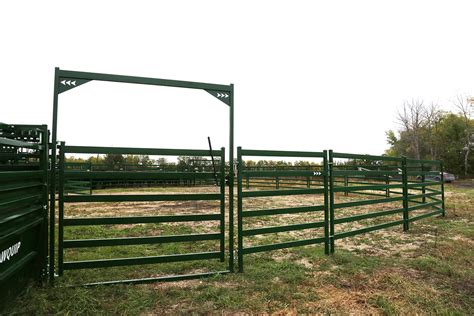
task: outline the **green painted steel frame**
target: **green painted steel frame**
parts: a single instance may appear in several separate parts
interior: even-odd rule
[[[244,272],[244,255],[253,253],[321,243],[325,244],[325,253],[328,254],[330,250],[329,241],[328,198],[328,173],[327,152],[308,152],[286,151],[254,150],[248,150],[237,147],[237,165],[238,217],[238,272]],[[277,178],[281,176],[313,176],[323,177],[323,189],[301,189],[279,190],[280,186],[275,190],[251,191],[243,192],[243,178],[248,176],[257,177],[265,177],[272,176]],[[321,158],[323,161],[321,171],[317,172],[310,170],[288,170],[246,171],[243,166],[243,156],[280,157],[292,157]],[[244,212],[243,207],[243,199],[251,197],[267,197],[287,195],[300,195],[303,194],[324,194],[324,205],[257,210],[248,210]],[[313,212],[324,211],[324,221],[307,223],[268,227],[249,229],[243,230],[244,218],[250,217]],[[323,228],[325,236],[316,238],[247,247],[244,247],[244,237],[265,234],[307,229],[313,228]]]
[[[306,176],[309,171],[297,170],[288,170],[286,166],[281,170],[244,170],[242,156],[315,157],[313,152],[296,152],[253,150],[244,150],[238,147],[237,157],[238,162],[238,227],[239,271],[243,272],[243,255],[258,252],[312,244],[319,242],[325,242],[325,253],[333,253],[335,249],[335,240],[394,226],[403,225],[404,232],[409,229],[409,223],[424,218],[440,214],[444,216],[444,183],[442,162],[438,161],[408,159],[404,157],[394,157],[341,153],[336,153],[331,150],[316,154],[323,159],[323,189],[297,188],[289,186],[282,190],[278,180],[280,176]],[[324,205],[302,207],[243,211],[242,199],[250,197],[265,197],[324,193]],[[309,212],[325,211],[325,223],[310,223],[243,230],[243,222],[246,217]],[[267,245],[248,247],[243,247],[243,237],[266,233],[275,233],[300,229],[315,228],[324,226],[325,238],[294,241]],[[335,225],[344,223],[398,214],[402,217],[398,220],[387,222],[350,231],[336,232]],[[402,202],[401,208],[387,209],[344,217],[336,217],[335,210],[376,204],[398,202]],[[377,198],[335,203],[335,193],[344,193],[345,197],[350,193],[377,197]],[[356,166],[335,164],[335,159],[361,160],[365,162],[364,167],[377,167],[377,171],[360,168],[353,170]],[[243,192],[243,179],[246,179],[246,188],[249,189],[249,177],[256,177],[263,180],[259,182],[254,182],[260,190]],[[441,181],[426,181],[424,175],[436,175],[441,172]],[[410,216],[410,212],[428,208],[435,208],[431,212]],[[424,170],[424,165],[439,166],[440,171]],[[271,179],[276,180],[276,186],[264,184]],[[409,176],[420,177],[421,181],[410,181]],[[440,190],[431,189],[432,186],[441,186]],[[409,192],[411,190],[421,191],[421,194]],[[369,191],[382,191],[383,193],[373,193]],[[391,191],[398,188],[401,192]],[[266,189],[274,187],[274,191]],[[302,184],[294,182],[297,186]]]
[[[18,169],[12,169],[15,171],[0,171],[0,180],[4,183],[0,185],[0,192],[5,193],[0,203],[0,207],[3,211],[7,211],[9,215],[0,219],[0,225],[14,224],[1,231],[0,242],[14,238],[19,238],[23,244],[19,253],[22,257],[16,261],[12,260],[9,267],[0,273],[0,283],[13,277],[12,286],[2,284],[1,293],[5,294],[2,290],[12,289],[22,283],[16,273],[34,276],[36,280],[43,280],[47,277],[48,249],[48,189],[49,133],[47,125],[36,125],[10,124],[11,128],[23,130],[32,130],[38,133],[37,144],[26,140],[17,140],[4,137],[0,137],[0,146],[14,147],[23,149],[36,150],[38,153],[12,153],[12,158],[29,156],[38,159],[38,165],[34,164],[35,170],[29,169],[25,171]],[[28,235],[35,229],[39,231],[33,235]],[[34,245],[30,238],[34,237]],[[28,272],[22,272],[25,268]],[[0,306],[2,306],[4,302],[0,302]],[[26,266],[33,263],[33,266]]]
[[[55,212],[56,179],[57,169],[56,163],[57,159],[57,147],[58,135],[57,131],[58,121],[58,116],[59,94],[66,91],[60,88],[61,81],[66,79],[71,80],[78,80],[78,85],[91,81],[101,81],[121,83],[138,84],[161,86],[204,90],[210,93],[216,97],[215,93],[226,93],[228,100],[220,100],[229,106],[229,163],[230,167],[229,178],[229,265],[229,271],[234,272],[234,229],[233,198],[234,174],[233,170],[234,156],[234,84],[227,85],[175,80],[131,76],[62,70],[56,66],[54,78],[53,105],[52,134],[50,182],[50,238],[51,240],[50,245],[49,272],[50,280],[53,281],[55,272],[55,254],[54,247],[55,233],[54,229],[55,225]]]
[[[207,150],[167,149],[120,148],[110,147],[100,147],[66,146],[65,141],[59,144],[58,200],[58,275],[63,276],[64,270],[76,269],[99,268],[133,265],[188,261],[195,260],[220,259],[221,263],[225,261],[225,148],[211,152]],[[87,153],[135,153],[143,154],[208,156],[212,154],[220,157],[219,180],[219,194],[162,194],[128,195],[93,195],[89,196],[77,195],[65,195],[65,184],[68,179],[82,176],[90,179],[90,174],[100,176],[110,172],[65,172],[65,156],[70,153],[80,154]],[[160,201],[190,201],[209,200],[219,201],[220,212],[216,214],[196,214],[128,217],[76,218],[64,218],[64,203],[111,202]],[[219,221],[219,232],[198,234],[111,238],[97,239],[64,240],[64,226],[100,225],[179,222],[195,222],[198,221]],[[118,258],[103,260],[93,260],[64,262],[64,250],[70,248],[77,248],[169,243],[182,242],[209,241],[214,240],[219,241],[219,251],[156,256],[152,257]],[[129,280],[117,280],[92,283],[87,285],[133,283],[148,283],[152,280],[159,281],[186,279],[190,278],[193,274]],[[168,173],[156,172],[145,172],[140,178],[162,176],[168,174],[178,175],[182,174],[191,179],[191,173],[173,172]],[[231,270],[195,274],[196,278],[217,274],[222,274]],[[205,176],[209,179],[215,179],[216,173],[194,173],[198,178]],[[131,176],[126,172],[111,172],[114,176],[126,178]]]
[[[329,154],[330,182],[330,219],[331,253],[335,250],[334,241],[340,239],[394,226],[403,225],[403,230],[408,231],[410,222],[420,219],[444,213],[444,180],[437,182],[431,182],[425,181],[424,175],[442,173],[442,162],[437,161],[409,159],[405,157],[393,157],[339,153],[335,153],[330,149]],[[402,207],[339,218],[335,216],[335,210],[350,207],[385,203],[402,201]],[[401,214],[401,219],[355,230],[336,233],[334,225],[338,224],[390,215]],[[335,170],[334,159],[350,159],[377,162],[374,166],[378,166],[379,170]],[[333,197],[336,192],[351,193],[383,197],[375,199],[346,202],[336,204]],[[434,207],[435,211],[410,217],[410,212],[418,209]],[[441,171],[424,171],[423,165],[439,166]],[[345,176],[343,187],[337,186],[335,179],[339,176]],[[362,177],[366,181],[348,181],[347,176]],[[410,182],[409,176],[415,176],[420,177],[421,182]],[[379,190],[385,192],[382,194],[365,192],[365,190]],[[427,188],[441,185],[441,191]],[[409,189],[421,191],[421,194],[410,193]],[[412,165],[421,166],[421,170],[413,170]],[[393,163],[393,165],[382,166],[379,162]],[[377,180],[385,184],[374,184],[369,181]],[[391,191],[390,189],[401,189],[402,192]],[[395,197],[390,197],[390,193],[400,195]],[[410,207],[410,202],[420,204]],[[402,179],[389,179],[398,176]],[[390,185],[390,180],[397,183]],[[397,170],[391,170],[386,168],[397,168]],[[441,210],[436,206],[442,204]],[[433,202],[426,202],[428,198]],[[349,184],[357,184],[350,187]],[[437,199],[440,194],[441,200]],[[417,201],[421,197],[421,202]]]

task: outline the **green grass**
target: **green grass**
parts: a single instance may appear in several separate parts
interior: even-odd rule
[[[5,314],[146,314],[151,313],[194,314],[243,312],[288,313],[326,313],[421,314],[474,314],[474,188],[469,188],[447,185],[447,216],[424,219],[411,224],[409,233],[401,233],[401,226],[336,241],[336,251],[334,255],[326,256],[322,245],[295,248],[245,256],[245,272],[213,277],[208,279],[132,286],[68,287],[82,281],[115,278],[119,276],[138,277],[159,274],[169,274],[208,270],[221,270],[226,264],[218,261],[175,263],[135,267],[66,271],[64,277],[59,279],[53,287],[40,287],[32,285],[5,309]],[[175,226],[161,225],[128,226],[112,229],[99,226],[88,231],[71,229],[66,233],[69,238],[85,238],[91,234],[96,237],[139,236],[148,230],[167,234],[190,233],[190,228],[180,224]],[[138,255],[142,253],[181,253],[195,249],[204,250],[210,247],[218,250],[218,243],[199,242],[133,247],[119,251],[119,256]],[[104,247],[100,249],[69,253],[69,257],[76,260],[98,256],[110,257],[117,256],[118,248]],[[268,235],[258,243],[275,241]],[[199,231],[205,231],[209,227],[193,227]]]

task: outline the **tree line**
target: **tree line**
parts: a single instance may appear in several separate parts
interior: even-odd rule
[[[203,157],[183,156],[177,157],[177,161],[169,161],[165,158],[152,159],[147,155],[132,155],[111,154],[92,156],[86,159],[73,157],[75,156],[66,157],[66,163],[73,163],[99,165],[108,170],[125,170],[129,167],[136,167],[133,169],[151,169],[164,170],[187,171],[202,171],[209,170],[212,166],[212,160],[208,159],[203,159]],[[219,159],[215,159],[216,168],[219,164]]]
[[[474,120],[470,118],[471,102],[473,100],[459,95],[454,102],[454,111],[442,111],[438,105],[433,103],[427,104],[421,100],[413,100],[405,102],[397,114],[396,119],[400,127],[397,132],[390,130],[386,132],[387,141],[390,146],[385,153],[390,156],[405,156],[417,159],[426,159],[443,160],[446,171],[459,175],[467,176],[474,174],[474,158],[472,154],[474,142]]]

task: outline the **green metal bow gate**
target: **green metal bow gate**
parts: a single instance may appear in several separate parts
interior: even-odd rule
[[[243,272],[244,255],[259,252],[320,243],[325,243],[325,252],[329,254],[329,227],[328,204],[328,185],[327,152],[268,151],[262,150],[246,150],[238,147],[237,151],[238,167],[238,259],[239,271]],[[305,170],[245,170],[243,156],[309,158],[318,158],[322,160],[321,166]],[[323,195],[323,203],[293,207],[265,209],[250,209],[244,208],[244,199],[281,196],[297,196],[300,195]],[[320,231],[319,236],[315,236],[309,239],[287,241],[275,243],[255,245],[246,247],[243,239],[260,235],[314,229]],[[250,227],[252,218],[272,217],[299,213],[304,213],[308,214],[321,213],[323,214],[313,221],[287,225],[264,227]],[[270,179],[275,178],[277,183],[277,190],[243,190],[243,178],[250,182],[250,178]],[[291,187],[283,188],[280,182],[284,179],[294,182],[302,178],[308,183],[315,182],[312,188]],[[249,227],[243,227],[249,222]]]
[[[214,259],[225,262],[225,149],[215,150],[169,149],[126,148],[67,146],[63,141],[59,148],[59,178],[58,185],[59,201],[58,224],[58,272],[60,276],[67,270],[102,268],[124,266]],[[122,154],[180,156],[214,156],[219,157],[219,170],[217,174],[219,181],[219,193],[181,194],[99,194],[89,195],[67,194],[64,189],[68,181],[88,179],[150,180],[183,179],[214,179],[215,174],[211,172],[174,172],[152,171],[138,172],[116,171],[85,171],[65,170],[65,160],[66,154]],[[157,207],[158,215],[148,216],[132,216],[80,217],[68,216],[65,211],[65,204],[105,203],[156,202],[162,201],[219,201],[219,213],[191,214],[169,215],[171,214],[160,215]],[[207,233],[158,236],[152,236],[109,238],[65,239],[64,230],[73,227],[81,227],[146,224],[175,223],[201,223],[204,222],[217,222],[218,231]],[[194,243],[200,241],[217,241],[217,249],[213,251],[136,257],[99,259],[75,261],[65,261],[65,253],[67,249],[76,250],[101,247],[117,247],[135,245],[147,245],[185,242]],[[174,281],[223,274],[230,272],[231,261],[229,261],[229,268],[213,272],[122,280],[107,281],[90,283],[86,285],[129,283],[146,283],[158,281]]]
[[[53,111],[52,143],[56,145],[58,138],[58,121],[59,95],[76,88],[91,81],[100,81],[120,83],[150,85],[203,90],[221,102],[229,106],[229,161],[233,162],[234,152],[234,84],[226,85],[205,83],[119,75],[71,71],[55,68]],[[71,225],[78,222],[61,219],[63,212],[60,208],[59,238],[58,271],[60,275],[67,269],[85,268],[96,266],[118,265],[165,262],[198,259],[208,259],[217,257],[223,260],[224,247],[222,245],[219,253],[197,254],[189,254],[185,256],[181,256],[154,258],[136,258],[132,260],[120,260],[104,262],[75,263],[69,262],[63,262],[63,251],[65,247],[82,246],[88,245],[129,243],[133,241],[113,241],[75,242],[63,240],[63,233],[64,225]],[[52,223],[50,231],[49,272],[50,279],[53,280],[55,273],[55,232],[54,228],[56,184],[58,171],[62,167],[56,167],[57,157],[57,147],[52,145],[51,161],[50,210],[50,216]],[[63,150],[61,154],[76,152],[89,152],[95,150],[102,152],[118,152],[123,154],[133,152],[151,152],[164,155],[182,154],[207,155],[209,151],[169,150],[137,150],[128,148],[116,151],[111,148],[104,148],[88,149],[84,147],[78,147],[62,146]],[[233,195],[234,175],[231,169],[228,176],[229,184],[229,271],[233,273],[234,249]],[[75,202],[82,203],[96,199],[106,202],[110,199],[125,200],[132,197],[98,197],[94,196],[68,197],[64,195],[65,184],[63,177],[67,179],[70,175],[63,167],[60,176],[64,183],[60,183],[59,192],[61,203]],[[155,197],[155,201],[167,199],[222,199],[222,193],[218,196],[169,196]],[[185,239],[185,237],[169,237],[154,240],[154,242],[162,242]],[[224,226],[222,222],[219,238],[222,243]],[[143,199],[151,199],[151,197],[134,197],[138,200]],[[75,187],[75,183],[69,183],[68,187]],[[147,280],[135,280],[132,282],[144,282]],[[216,151],[217,156],[221,154],[223,151]],[[179,220],[179,218],[171,218],[167,220]],[[211,216],[206,219],[218,219]],[[201,236],[191,238],[205,238]],[[219,220],[223,218],[221,213]],[[139,242],[145,242],[144,238]],[[224,163],[225,159],[220,160]]]

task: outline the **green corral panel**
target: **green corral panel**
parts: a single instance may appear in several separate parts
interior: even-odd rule
[[[0,125],[0,250],[0,308],[4,307],[16,295],[32,280],[40,281],[45,275],[46,270],[47,236],[47,166],[48,154],[47,149],[48,143],[46,126],[21,125]]]

